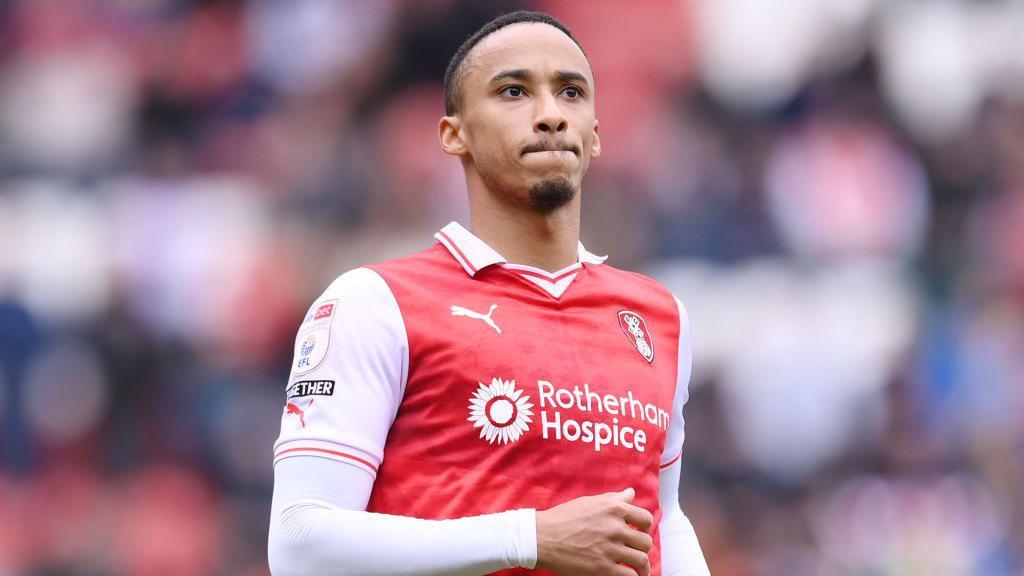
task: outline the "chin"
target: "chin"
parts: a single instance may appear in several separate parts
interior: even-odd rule
[[[541,179],[533,183],[529,188],[529,200],[531,207],[538,212],[548,214],[568,204],[579,193],[579,185],[566,175],[553,175]]]

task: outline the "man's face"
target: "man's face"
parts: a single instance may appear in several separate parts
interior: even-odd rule
[[[489,190],[547,213],[568,202],[578,193],[591,158],[599,155],[598,125],[595,115],[593,75],[588,62],[579,47],[561,31],[545,23],[512,24],[483,39],[467,56],[462,79],[462,107],[456,114],[464,159],[471,163]]]

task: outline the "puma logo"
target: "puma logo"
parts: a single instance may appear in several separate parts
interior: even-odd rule
[[[487,314],[478,313],[459,306],[451,306],[451,314],[454,316],[464,316],[484,321],[486,324],[495,329],[498,334],[501,334],[501,330],[492,319],[491,316],[497,307],[497,304],[492,304]]]
[[[300,421],[301,427],[305,428],[304,414],[309,408],[312,404],[314,399],[311,399],[305,408],[301,409],[294,403],[289,402],[286,407],[288,413],[297,415]]]

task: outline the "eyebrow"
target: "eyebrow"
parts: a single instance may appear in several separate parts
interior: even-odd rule
[[[524,81],[528,81],[532,76],[528,70],[522,69],[508,69],[500,72],[490,79],[489,84],[493,84],[502,80],[510,79]]]
[[[574,82],[579,83],[585,86],[589,85],[588,79],[582,74],[576,71],[566,70],[560,70],[556,72],[555,77],[560,83],[569,83]]]
[[[529,81],[533,78],[533,74],[529,70],[523,69],[508,69],[500,72],[490,79],[489,84],[509,79],[523,81]],[[554,76],[557,81],[561,83],[566,83],[575,82],[584,85],[589,85],[588,78],[579,72],[568,70],[557,70]]]

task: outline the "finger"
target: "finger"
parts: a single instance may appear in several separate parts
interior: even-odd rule
[[[617,564],[613,569],[612,576],[637,576],[637,572],[632,568],[621,564]]]
[[[613,493],[614,496],[623,501],[628,503],[633,501],[635,497],[635,490],[631,487],[616,493]]]
[[[639,576],[650,576],[650,561],[647,554],[631,548],[619,548],[614,557],[616,561],[626,565],[633,569]]]
[[[653,547],[653,539],[649,534],[632,528],[627,527],[622,534],[622,542],[631,548],[645,553],[649,552]]]
[[[625,522],[644,532],[649,532],[653,524],[653,515],[645,509],[629,504],[627,504],[624,510],[625,514]]]

